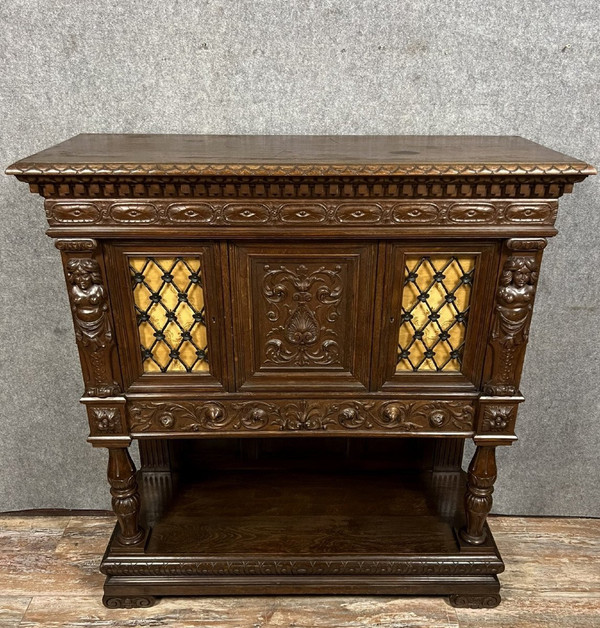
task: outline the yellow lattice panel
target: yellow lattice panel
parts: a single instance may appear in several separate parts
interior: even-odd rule
[[[475,264],[475,256],[427,255],[410,256],[405,257],[405,269],[402,302],[401,324],[399,332],[396,372],[409,371],[457,371],[461,370]]]
[[[204,298],[200,260],[192,257],[131,257],[129,261],[144,372],[205,372],[209,370]]]

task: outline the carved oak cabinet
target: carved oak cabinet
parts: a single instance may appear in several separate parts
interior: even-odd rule
[[[91,445],[108,448],[108,481],[118,523],[100,567],[106,578],[104,603],[110,607],[149,606],[162,595],[251,594],[447,594],[454,606],[493,607],[500,601],[497,575],[505,568],[486,523],[496,476],[495,447],[514,443],[520,379],[543,250],[555,229],[558,198],[596,170],[585,163],[517,137],[356,137],[95,135],[86,133],[16,163],[7,170],[43,197],[50,234],[61,253],[82,368]],[[461,470],[463,444],[470,437],[477,447],[467,473]],[[139,442],[141,468],[137,472],[128,449],[134,439]]]

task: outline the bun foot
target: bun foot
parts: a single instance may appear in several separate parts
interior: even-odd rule
[[[154,606],[157,600],[152,596],[120,596],[104,595],[102,601],[105,607],[115,609],[148,608]]]
[[[458,608],[470,608],[474,609],[485,608],[495,608],[500,602],[502,597],[498,594],[468,595],[460,594],[450,595],[449,600],[451,606]]]

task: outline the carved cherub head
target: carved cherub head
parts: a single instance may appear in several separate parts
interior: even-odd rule
[[[91,258],[78,258],[69,260],[67,264],[67,276],[70,283],[77,286],[83,291],[87,290],[94,284],[101,284],[102,281],[98,262]]]
[[[527,257],[513,257],[506,261],[503,270],[501,280],[501,284],[504,286],[512,285],[518,288],[522,288],[527,285],[533,285],[537,282],[538,271],[535,259]]]

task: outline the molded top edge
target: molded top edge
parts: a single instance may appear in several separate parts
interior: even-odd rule
[[[7,168],[6,173],[22,177],[61,176],[346,176],[583,176],[596,174],[596,168],[586,163],[517,136],[353,136],[212,135],[81,134],[17,162]]]

